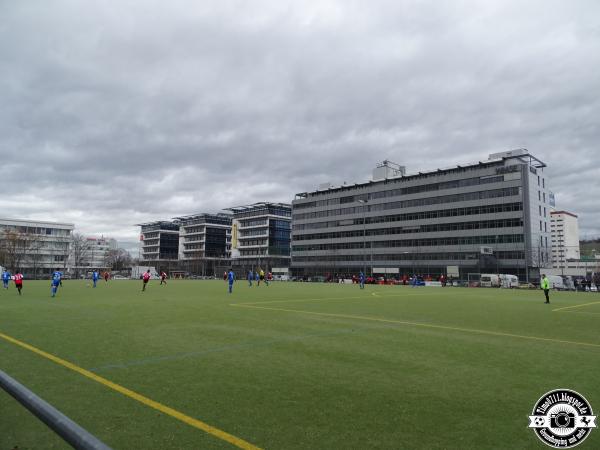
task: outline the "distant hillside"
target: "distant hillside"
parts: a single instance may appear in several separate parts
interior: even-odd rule
[[[589,240],[580,241],[580,252],[582,257],[587,256],[592,256],[594,252],[592,251],[595,250],[600,256],[600,239],[595,239]]]

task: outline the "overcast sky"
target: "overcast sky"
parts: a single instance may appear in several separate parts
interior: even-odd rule
[[[578,213],[582,237],[600,236],[598,199],[600,192],[600,1],[570,1],[296,1],[66,1],[0,0],[0,216],[74,222],[79,233],[112,236],[131,248],[140,233],[135,223],[197,212],[217,212],[223,208],[260,201],[291,201],[296,193],[314,189],[320,182],[365,182],[376,163],[386,158],[407,166],[408,173],[485,159],[489,153],[524,147],[547,163],[551,188],[556,194],[558,208]]]

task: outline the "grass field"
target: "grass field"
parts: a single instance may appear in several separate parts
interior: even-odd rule
[[[153,280],[144,294],[138,281],[111,281],[94,289],[79,281],[65,281],[56,299],[50,298],[49,282],[26,282],[22,298],[13,287],[0,291],[0,367],[115,449],[235,449],[234,439],[241,448],[290,449],[546,449],[527,426],[532,407],[542,394],[556,388],[571,388],[586,396],[597,414],[600,409],[600,293],[553,293],[550,306],[543,303],[542,291],[371,286],[361,291],[357,286],[298,283],[282,283],[250,288],[238,281],[231,296],[222,281],[171,281],[166,287]],[[4,392],[0,390],[0,449],[68,448],[58,437]],[[600,431],[596,430],[578,449],[600,449]],[[69,368],[27,348],[26,344],[74,364]],[[205,423],[215,428],[204,432]]]

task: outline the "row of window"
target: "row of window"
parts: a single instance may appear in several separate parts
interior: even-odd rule
[[[455,168],[439,171],[420,173],[417,175],[412,175],[404,177],[400,179],[392,179],[383,181],[383,185],[394,184],[411,180],[426,180],[424,179],[439,177],[442,173],[443,175],[456,174],[461,174],[478,171],[485,167],[491,167],[504,168],[504,162],[481,163],[462,167],[458,166]],[[319,191],[308,193],[306,197],[313,197],[331,194],[329,189],[325,191]],[[349,186],[336,189],[340,191],[349,190],[356,190],[356,186]],[[370,187],[371,183],[366,183],[359,187],[366,188]]]
[[[383,198],[427,192],[464,187],[500,182],[504,182],[504,176],[499,176],[467,178],[467,179],[442,182],[401,188],[392,189],[366,194],[355,195],[303,203],[296,204],[293,206],[295,210],[314,207],[330,206],[340,204],[350,203],[362,200],[373,200]]]
[[[0,230],[8,230],[13,231],[24,234],[45,235],[61,236],[65,237],[70,236],[70,230],[50,228],[39,227],[19,226],[8,225],[0,226]]]
[[[253,209],[243,212],[235,212],[233,216],[237,219],[247,217],[255,217],[267,215],[274,215],[286,217],[291,217],[291,208],[270,207],[266,208],[261,208]]]
[[[285,230],[290,230],[291,228],[291,222],[290,220],[286,220],[270,219],[269,224],[270,227]]]
[[[459,261],[464,260],[478,261],[480,256],[479,252],[441,252],[439,253],[425,253],[373,254],[369,261],[406,261],[411,262],[422,261],[455,260]],[[340,262],[345,261],[363,261],[365,254],[359,254],[355,255],[335,255],[313,256],[293,256],[293,263],[304,262],[323,262],[327,261],[332,262],[336,261]],[[522,251],[501,251],[496,253],[497,260],[523,260],[525,253]]]
[[[506,188],[483,191],[417,199],[392,202],[374,205],[367,205],[306,213],[294,214],[292,220],[301,220],[332,216],[355,214],[380,211],[384,210],[423,206],[438,204],[462,202],[477,200],[514,196],[519,195],[520,191],[519,187]]]
[[[268,234],[268,233],[267,229],[262,228],[264,229],[260,229],[244,230],[239,232],[240,234],[240,238],[256,236],[262,236]]]
[[[506,212],[522,211],[522,203],[511,203],[495,205],[486,205],[470,207],[410,213],[388,215],[366,218],[366,224],[380,223],[399,222],[460,216],[488,214],[496,214]],[[294,224],[294,231],[357,225],[362,225],[364,218],[355,218],[357,219],[339,220],[304,224]]]
[[[256,226],[267,225],[268,220],[265,218],[261,219],[247,220],[240,221],[240,226],[245,228],[246,227],[252,227]]]
[[[240,241],[240,247],[254,246],[261,245],[267,245],[268,240],[266,239],[250,239],[252,240],[248,240]]]
[[[453,237],[397,240],[366,242],[362,242],[326,244],[293,245],[291,249],[295,252],[308,251],[317,251],[368,248],[385,248],[408,247],[456,246],[469,245],[519,243],[523,242],[523,234],[512,234],[510,235],[472,236],[468,237]]]
[[[502,219],[474,222],[448,223],[441,223],[408,227],[401,227],[383,228],[367,230],[356,230],[339,232],[321,233],[298,235],[293,235],[293,241],[313,240],[318,239],[331,239],[346,238],[366,236],[385,235],[406,234],[430,232],[453,231],[481,229],[487,229],[513,227],[523,227],[523,220],[519,218],[513,218],[511,219]]]

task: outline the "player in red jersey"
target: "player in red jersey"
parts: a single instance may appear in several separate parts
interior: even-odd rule
[[[147,284],[151,277],[150,270],[149,268],[147,271],[147,272],[144,273],[142,278],[143,280],[143,284],[142,291],[145,291],[146,287]]]
[[[160,286],[161,285],[164,283],[166,286],[167,282],[166,283],[167,274],[163,271],[162,271],[160,276],[161,278]]]
[[[21,292],[23,284],[23,275],[18,270],[14,276],[15,287],[17,288],[19,295],[21,295]]]

